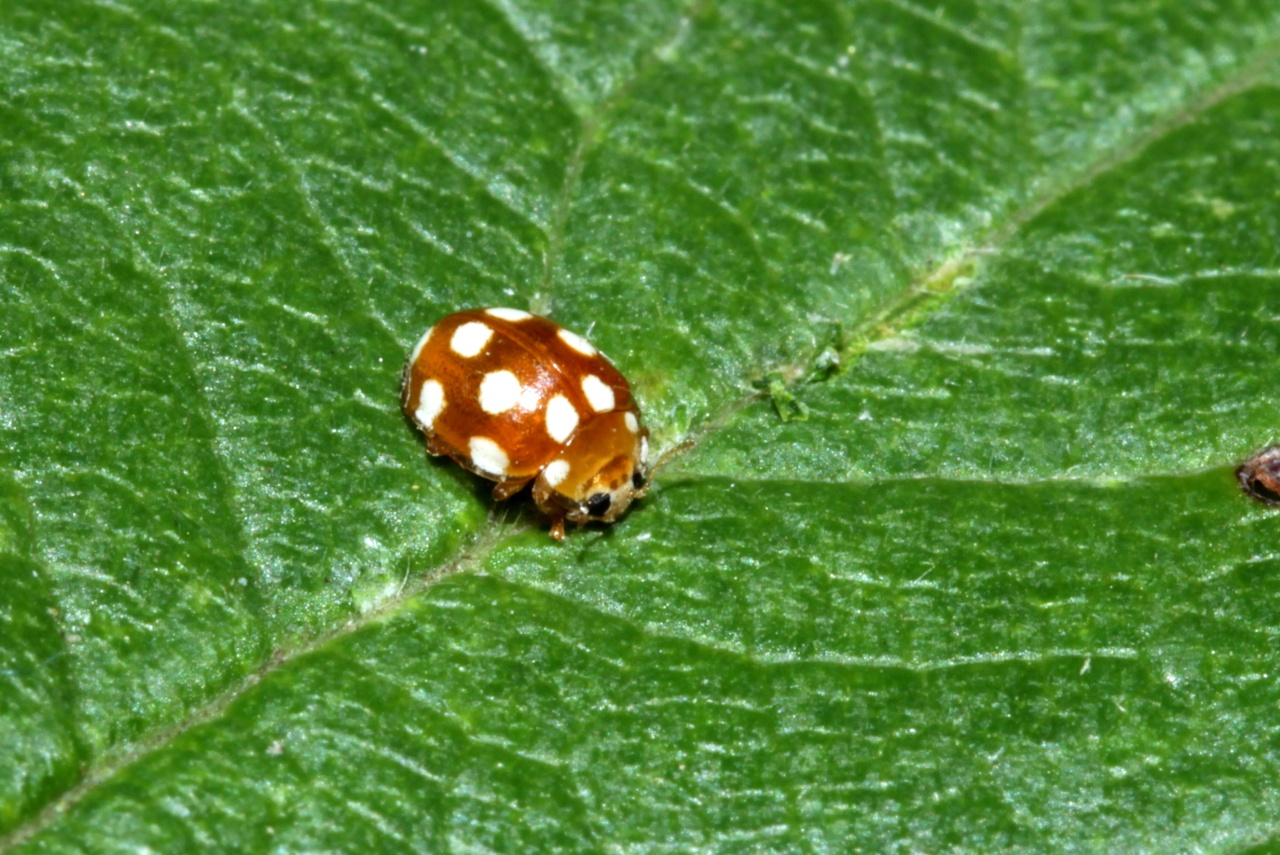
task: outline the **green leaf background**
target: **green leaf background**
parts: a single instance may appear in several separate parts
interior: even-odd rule
[[[224,851],[1251,851],[1280,836],[1280,583],[1276,513],[1239,494],[1233,466],[1280,435],[1280,3],[1233,0],[585,2],[581,0],[169,3],[147,0],[11,0],[0,13],[0,849],[7,852]],[[409,346],[438,316],[476,304],[534,308],[591,337],[631,379],[660,449],[696,439],[624,521],[552,542],[527,506],[492,504],[482,482],[434,461],[397,410],[399,371]]]

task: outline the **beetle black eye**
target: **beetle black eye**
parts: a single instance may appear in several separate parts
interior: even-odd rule
[[[643,488],[645,483],[643,473],[637,469],[632,476],[631,482],[634,489],[638,490]]]
[[[587,504],[587,510],[589,515],[598,517],[606,513],[611,505],[611,496],[607,493],[599,493],[590,497]]]

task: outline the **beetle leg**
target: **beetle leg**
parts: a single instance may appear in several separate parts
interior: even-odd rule
[[[525,478],[521,479],[511,479],[499,482],[495,486],[493,490],[493,496],[496,501],[502,501],[509,498],[517,493],[528,484],[531,478]]]
[[[565,535],[564,518],[559,516],[553,520],[550,531],[550,535],[554,541],[562,541]]]

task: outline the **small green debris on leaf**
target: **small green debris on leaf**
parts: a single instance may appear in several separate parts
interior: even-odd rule
[[[765,379],[765,388],[773,404],[775,410],[783,422],[800,421],[806,421],[810,413],[809,407],[795,395],[780,373],[774,373]]]

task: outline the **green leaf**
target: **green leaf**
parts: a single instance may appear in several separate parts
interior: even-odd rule
[[[1240,494],[1234,465],[1280,435],[1275,393],[1280,313],[1280,2],[1137,3],[663,2],[184,4],[14,1],[0,19],[0,574],[0,851],[1217,851],[1267,848],[1280,836],[1277,512]],[[479,304],[533,308],[591,337],[631,379],[660,451],[694,438],[624,521],[552,541],[525,502],[493,505],[485,483],[425,453],[398,408],[399,369],[422,329],[448,312]]]

